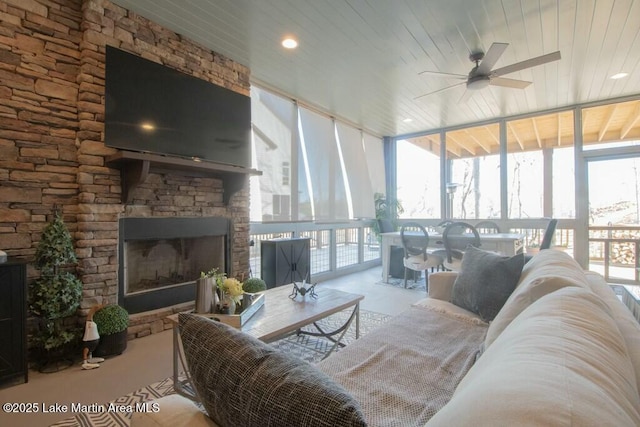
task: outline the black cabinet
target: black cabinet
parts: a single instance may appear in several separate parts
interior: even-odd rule
[[[268,288],[291,284],[294,282],[301,282],[305,279],[309,282],[311,281],[310,272],[310,238],[294,238],[290,239],[278,239],[261,241],[261,277],[266,283]]]
[[[26,346],[26,261],[10,258],[5,262],[0,264],[0,343],[0,383],[5,383],[23,376],[25,383],[28,379],[28,372]]]

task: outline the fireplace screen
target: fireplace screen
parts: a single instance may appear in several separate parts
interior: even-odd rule
[[[209,271],[213,266],[224,272],[224,236],[203,236],[205,237],[138,240],[126,241],[124,245],[124,261],[125,295],[133,294],[191,283],[197,279],[203,271]]]

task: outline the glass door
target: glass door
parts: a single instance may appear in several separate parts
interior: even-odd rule
[[[589,268],[604,275],[608,281],[622,283],[638,283],[638,259],[640,243],[640,157],[613,158],[605,157],[592,157],[588,161],[589,241]]]

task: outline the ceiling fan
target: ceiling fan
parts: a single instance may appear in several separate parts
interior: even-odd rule
[[[524,89],[532,83],[528,81],[520,80],[501,77],[501,76],[561,59],[560,51],[555,52],[536,57],[493,70],[491,69],[499,59],[509,44],[507,43],[498,43],[494,42],[486,53],[479,51],[470,52],[469,59],[476,64],[467,75],[430,71],[425,71],[418,73],[421,75],[430,75],[460,79],[465,81],[416,97],[418,99],[456,87],[465,84],[467,89],[458,102],[465,102],[473,95],[473,91],[481,89],[491,85],[512,88]]]

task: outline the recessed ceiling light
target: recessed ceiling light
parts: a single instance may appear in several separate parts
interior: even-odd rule
[[[625,72],[621,72],[616,74],[615,74],[610,77],[610,79],[618,79],[623,78],[629,75]]]
[[[144,122],[140,124],[140,127],[144,130],[148,132],[154,131],[156,127],[155,126],[153,123],[149,122]]]
[[[297,47],[298,46],[298,42],[294,39],[290,37],[288,37],[282,40],[282,46],[288,49],[293,49]]]
[[[402,120],[405,123],[409,123],[413,121],[414,120],[410,118],[406,118]]]

